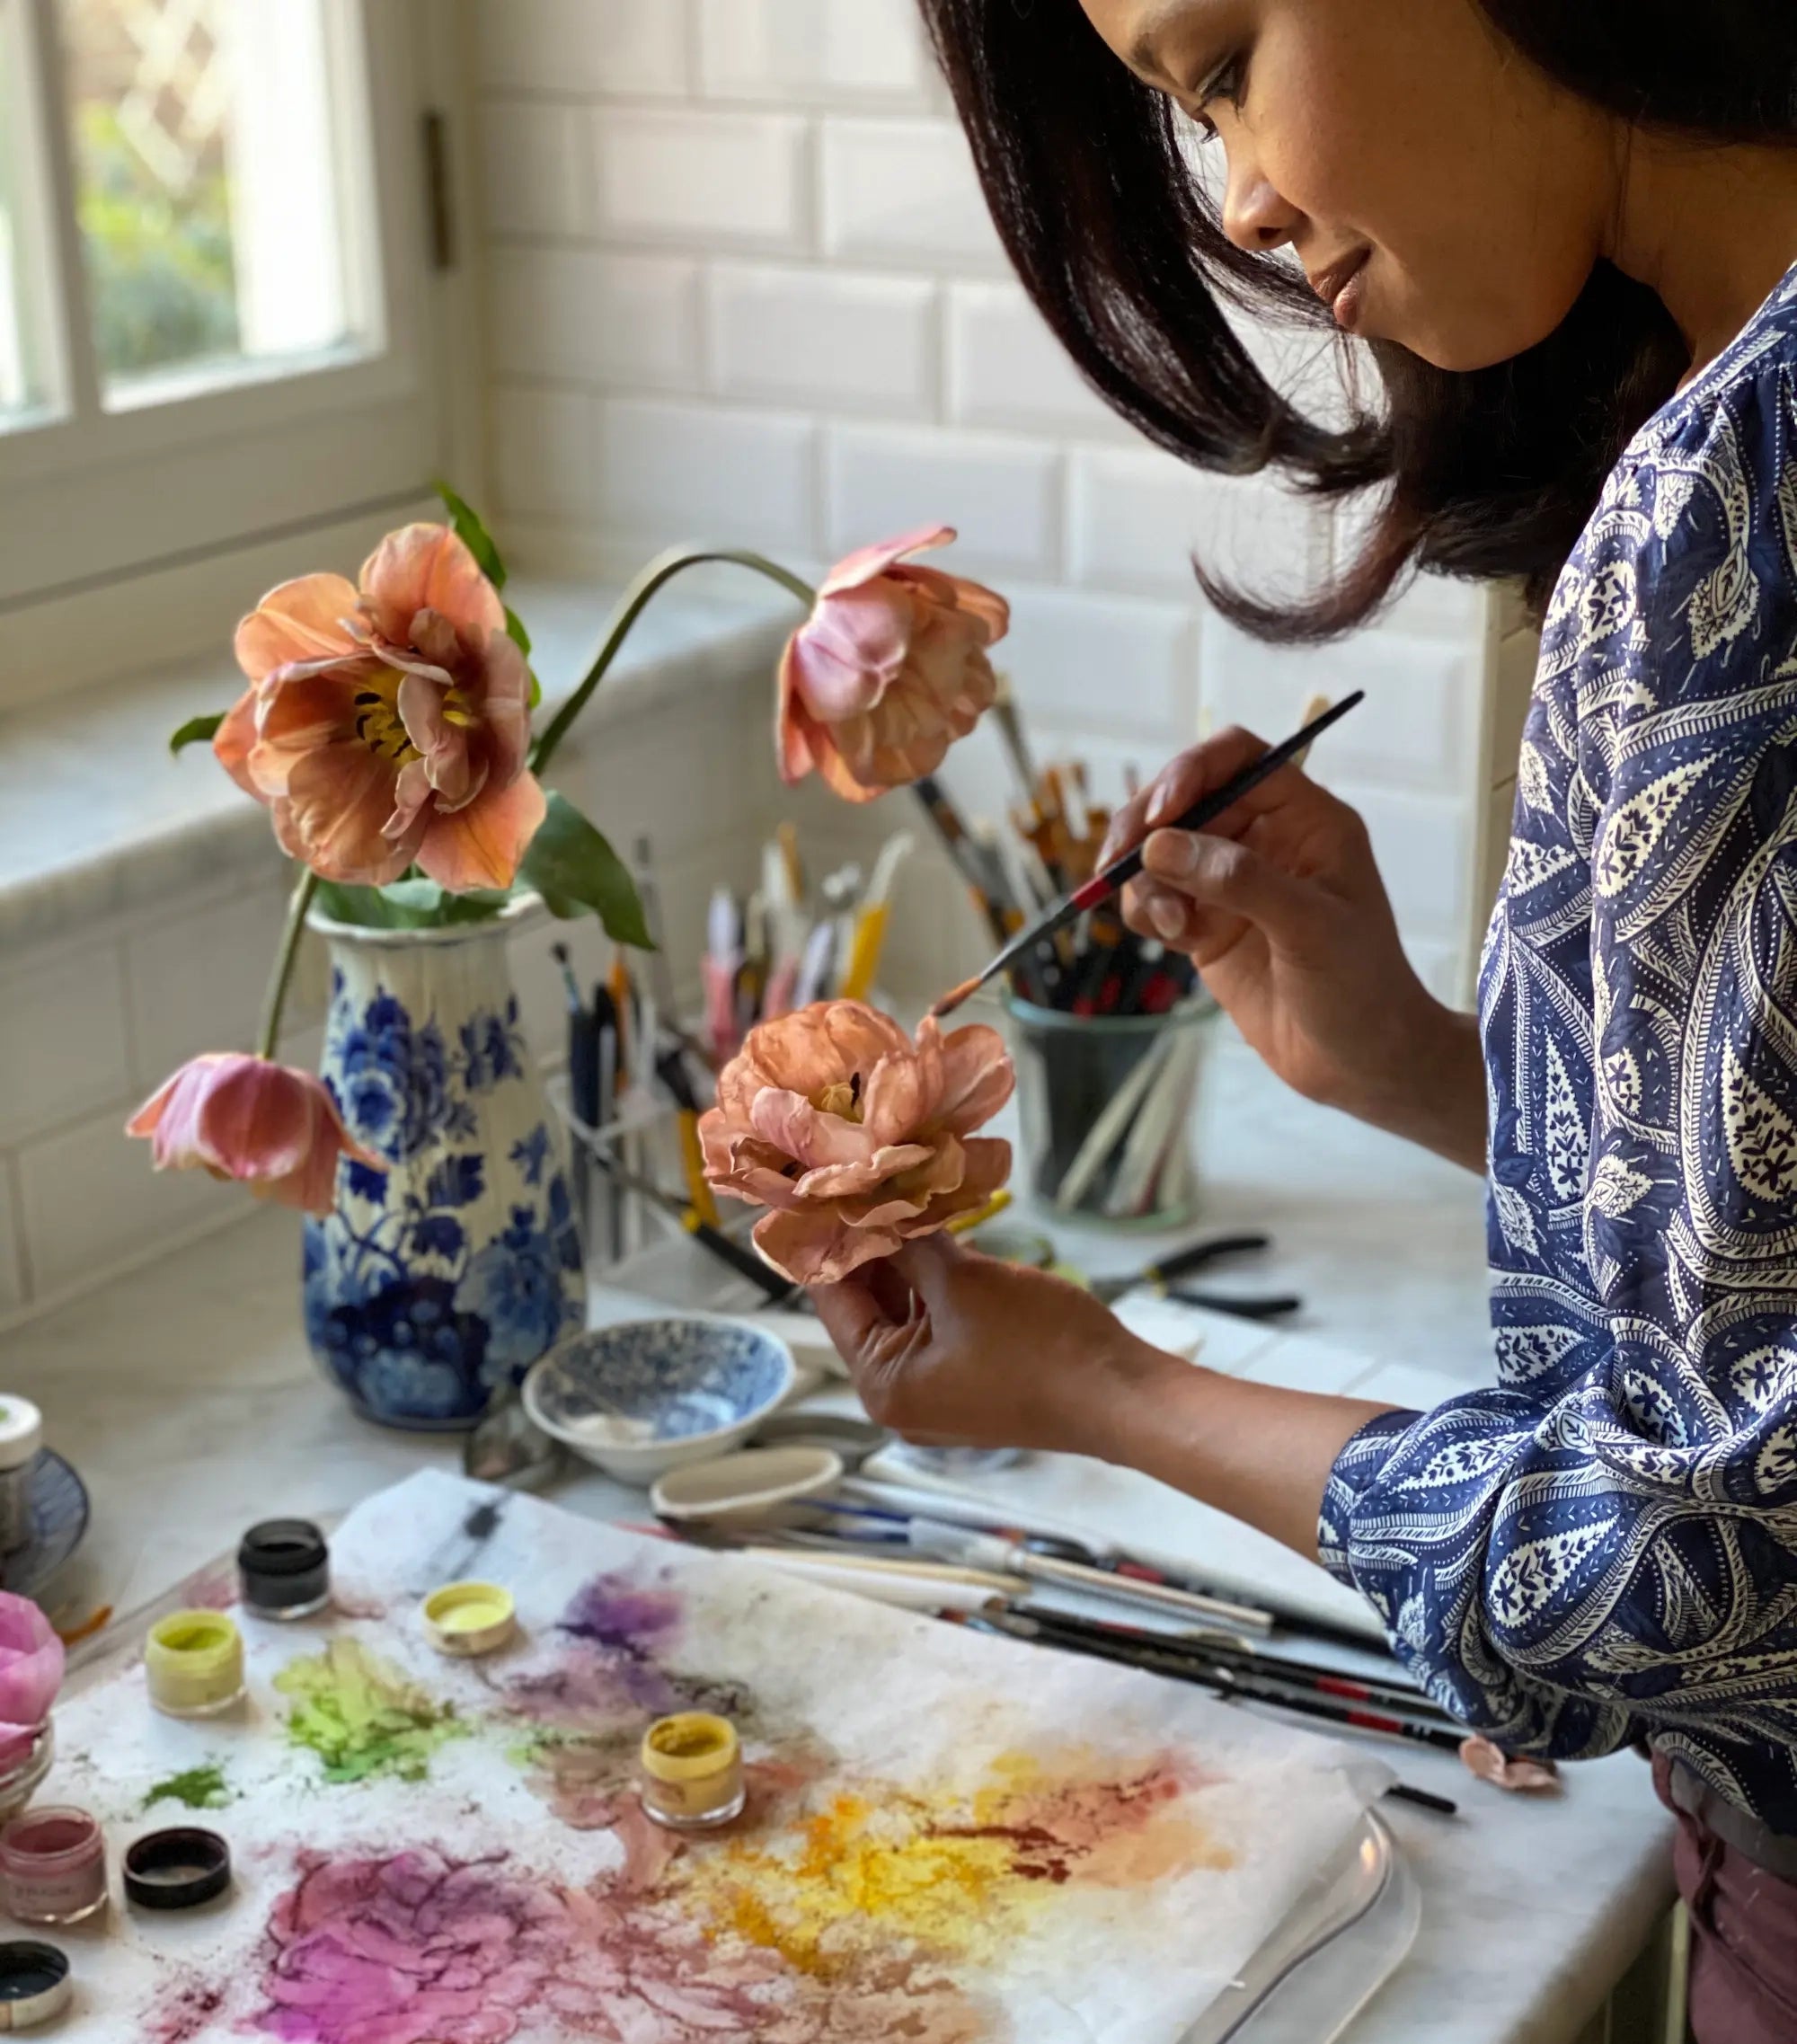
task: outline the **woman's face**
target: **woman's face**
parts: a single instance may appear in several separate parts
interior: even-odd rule
[[[1618,192],[1612,130],[1606,118],[1547,79],[1505,43],[1473,0],[1079,0],[1093,25],[1118,58],[1215,132],[1227,162],[1226,232],[1251,251],[1289,246],[1348,331],[1399,343],[1444,370],[1468,371],[1514,357],[1550,335],[1571,310],[1605,245]]]

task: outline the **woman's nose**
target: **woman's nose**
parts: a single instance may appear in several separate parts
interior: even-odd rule
[[[1255,166],[1244,165],[1240,170],[1232,163],[1225,199],[1221,225],[1226,236],[1235,246],[1250,253],[1268,253],[1293,242],[1302,217]]]

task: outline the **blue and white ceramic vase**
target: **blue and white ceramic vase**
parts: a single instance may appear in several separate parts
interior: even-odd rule
[[[505,941],[532,901],[491,922],[431,930],[388,931],[349,926],[315,915],[310,924],[330,942],[332,970],[323,1075],[355,1138],[388,1163],[385,1173],[346,1160],[340,1166],[335,1212],[305,1224],[304,1302],[308,1341],[323,1368],[367,1419],[418,1431],[468,1429],[497,1392],[518,1383],[533,1362],[585,1322],[582,1260],[558,1136],[521,1029]]]

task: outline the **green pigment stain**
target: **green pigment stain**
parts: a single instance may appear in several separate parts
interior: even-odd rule
[[[289,1740],[318,1754],[326,1782],[349,1784],[387,1774],[409,1782],[425,1779],[432,1752],[447,1740],[468,1733],[451,1704],[438,1702],[399,1670],[349,1640],[334,1640],[321,1655],[297,1659],[274,1678],[276,1689],[295,1700],[287,1723]]]
[[[163,1801],[177,1802],[190,1809],[211,1810],[224,1808],[232,1799],[220,1765],[214,1762],[171,1776],[154,1785],[146,1797],[142,1807],[146,1810]]]

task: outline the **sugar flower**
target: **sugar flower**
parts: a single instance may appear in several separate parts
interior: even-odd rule
[[[753,1230],[756,1245],[768,1263],[797,1283],[829,1283],[983,1205],[1009,1175],[1010,1144],[972,1135],[1005,1104],[1014,1090],[1014,1070],[998,1033],[981,1025],[943,1033],[926,1018],[914,1042],[896,1022],[858,1002],[819,1003],[756,1028],[719,1079],[718,1103],[700,1122],[707,1178],[721,1192],[770,1209]]]
[[[906,557],[946,544],[956,537],[951,527],[926,528],[852,554],[835,568],[820,588],[810,617],[787,644],[780,672],[776,747],[783,777],[790,785],[815,768],[837,796],[862,802],[936,771],[954,740],[968,734],[995,699],[996,683],[986,652],[1008,630],[1009,610],[1003,597],[977,583],[910,562]]]
[[[40,1606],[22,1597],[0,1591],[0,1769],[16,1765],[28,1751],[32,1739],[49,1716],[64,1676],[65,1649]]]
[[[349,1135],[329,1093],[317,1077],[259,1057],[209,1052],[190,1061],[173,1075],[127,1125],[127,1134],[151,1138],[155,1169],[203,1168],[216,1177],[245,1182],[256,1196],[320,1216],[332,1212],[340,1156],[385,1172],[385,1161],[360,1146]]]
[[[1489,1739],[1476,1734],[1465,1739],[1458,1748],[1461,1761],[1474,1775],[1506,1792],[1536,1794],[1559,1792],[1561,1783],[1555,1763],[1508,1754]]]
[[[419,523],[389,535],[362,567],[359,590],[340,576],[321,573],[279,586],[239,625],[235,650],[251,685],[215,736],[216,755],[242,787],[270,806],[281,846],[328,880],[382,886],[414,864],[451,891],[507,888],[545,813],[545,796],[527,767],[529,675],[522,652],[508,635],[502,601],[465,544],[447,527]]]

